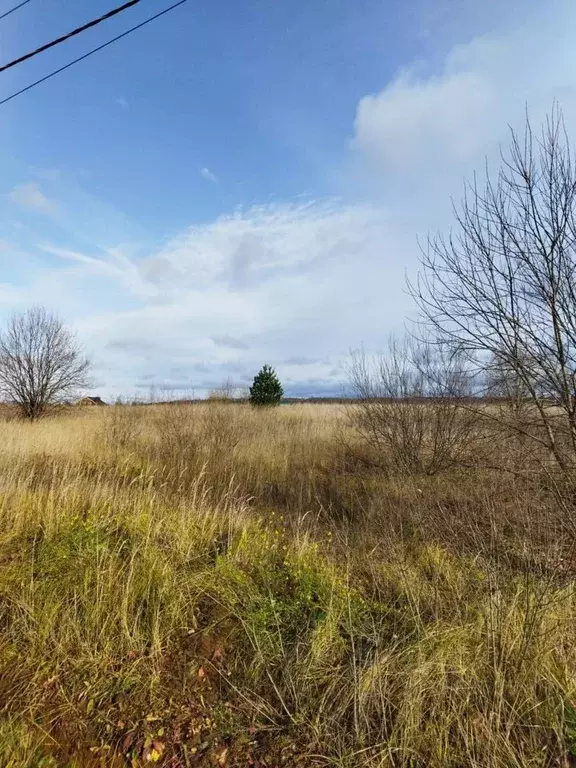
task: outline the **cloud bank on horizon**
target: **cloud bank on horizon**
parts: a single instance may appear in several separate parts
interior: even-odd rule
[[[493,168],[511,125],[521,129],[526,105],[536,126],[556,98],[564,111],[570,135],[576,136],[576,86],[574,82],[576,11],[569,3],[558,2],[544,14],[535,9],[517,25],[508,25],[452,46],[436,63],[398,61],[395,75],[357,100],[340,156],[324,174],[331,180],[326,194],[281,195],[279,180],[271,176],[265,202],[228,202],[224,171],[219,178],[204,165],[198,173],[208,194],[221,196],[219,212],[175,229],[168,226],[163,236],[150,237],[145,222],[134,222],[105,202],[106,190],[92,189],[89,176],[42,172],[32,168],[5,192],[5,211],[0,220],[0,258],[5,270],[0,286],[1,315],[34,303],[44,303],[74,325],[94,360],[100,394],[131,394],[153,389],[202,395],[228,378],[245,388],[263,362],[276,367],[288,396],[339,395],[345,386],[348,352],[363,343],[368,350],[382,349],[390,332],[401,332],[412,307],[404,288],[405,273],[417,270],[418,235],[450,225],[451,196],[459,198],[464,178],[483,167],[485,156]]]

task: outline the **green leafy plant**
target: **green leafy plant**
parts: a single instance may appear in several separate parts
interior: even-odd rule
[[[250,389],[250,403],[257,406],[270,406],[279,404],[283,395],[283,389],[276,373],[271,366],[264,365],[254,379],[253,384]]]

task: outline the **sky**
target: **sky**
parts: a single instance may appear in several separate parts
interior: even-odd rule
[[[0,324],[13,312],[41,303],[72,327],[93,361],[93,393],[104,397],[203,396],[227,379],[245,388],[264,362],[275,366],[288,396],[339,395],[345,390],[350,351],[362,345],[370,353],[384,349],[390,333],[401,334],[414,309],[405,280],[418,272],[419,245],[430,232],[447,231],[452,221],[452,201],[461,198],[464,180],[487,167],[497,170],[499,153],[508,141],[510,126],[522,129],[526,105],[536,126],[557,99],[572,137],[576,128],[576,6],[570,0],[293,0],[191,0],[171,13],[0,108]],[[113,8],[120,0],[33,0],[0,22],[0,61],[6,62]],[[143,0],[138,6],[37,58],[0,74],[0,99],[170,5],[172,0]],[[0,0],[0,14],[17,3]]]

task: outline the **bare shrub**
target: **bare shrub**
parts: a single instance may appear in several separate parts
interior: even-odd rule
[[[211,452],[226,455],[236,447],[241,439],[243,423],[240,417],[242,412],[237,409],[233,414],[226,406],[226,401],[222,402],[210,402],[204,410],[201,426],[203,443]]]
[[[172,402],[156,406],[154,410],[153,422],[161,454],[171,463],[175,463],[180,466],[185,463],[190,452],[195,444],[195,428],[192,410],[194,406],[185,402]]]
[[[349,371],[351,387],[356,400],[349,410],[352,425],[361,438],[372,448],[381,462],[388,463],[401,472],[433,474],[472,460],[473,446],[479,443],[478,418],[467,408],[462,407],[461,402],[470,396],[470,381],[459,355],[449,353],[446,348],[418,342],[410,337],[400,342],[392,337],[387,353],[374,360],[368,360],[363,350],[354,353]]]
[[[238,396],[238,388],[230,377],[227,377],[219,387],[214,389],[209,392],[208,397],[210,401],[222,402],[226,403],[234,401]]]

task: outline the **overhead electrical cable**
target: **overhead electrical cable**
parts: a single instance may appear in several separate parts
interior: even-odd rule
[[[179,0],[179,1],[160,12],[129,29],[101,45],[91,50],[85,54],[73,60],[67,64],[53,71],[47,75],[35,81],[5,98],[0,100],[0,106],[6,103],[66,70],[125,37],[137,30],[154,21],[187,2],[189,0]]]
[[[138,4],[142,0],[128,0],[128,2],[85,24],[54,40],[4,65],[0,66],[0,73],[6,70],[24,62],[56,46],[65,42],[69,39],[105,21]]]
[[[24,1],[20,3],[4,13],[0,15],[0,20],[1,20],[8,16],[31,1],[32,0],[22,0]]]
[[[0,15],[0,21],[14,12],[25,5],[31,1],[29,0],[22,0],[24,1],[20,3],[4,13]]]

